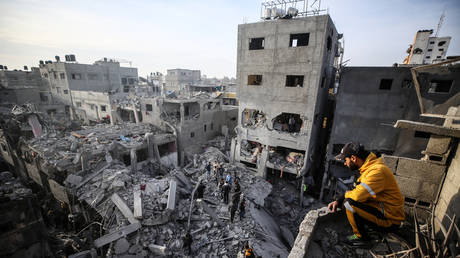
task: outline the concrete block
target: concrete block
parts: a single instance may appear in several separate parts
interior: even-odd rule
[[[439,185],[446,170],[446,166],[437,164],[430,162],[425,161],[406,158],[400,157],[397,168],[396,175],[405,177],[410,178],[414,178],[419,179],[425,182],[430,182]]]
[[[176,181],[172,180],[171,180],[169,185],[168,196],[167,206],[166,209],[170,211],[172,211],[175,209],[176,197],[176,191],[177,185]]]
[[[426,150],[427,153],[441,155],[447,153],[448,150],[450,146],[451,141],[451,137],[445,137],[436,135],[432,135],[429,140]]]
[[[133,190],[134,204],[134,218],[138,219],[142,219],[142,194],[141,190],[135,190],[134,192]]]
[[[399,161],[399,157],[396,156],[382,155],[382,159],[385,165],[387,165],[393,173],[394,174],[396,174],[398,162]]]
[[[50,188],[50,189],[54,197],[58,200],[65,203],[70,204],[70,203],[66,189],[64,186],[62,186],[55,181],[51,179],[48,180]]]
[[[148,245],[148,247],[152,253],[153,252],[155,255],[164,256],[166,255],[166,247],[164,246],[157,245],[153,244],[149,244],[151,245]]]
[[[429,183],[431,182],[424,181],[424,179],[410,178],[405,177],[396,175],[395,177],[397,181],[402,194],[406,197],[427,202],[434,202],[439,186],[439,184]]]
[[[134,224],[139,222],[138,220],[134,218],[134,215],[130,208],[129,208],[120,196],[116,193],[114,193],[111,197],[112,202],[114,203],[123,215],[127,218],[129,222]]]
[[[30,164],[26,162],[24,162],[25,166],[26,166],[27,172],[30,178],[38,184],[42,186],[43,186],[43,183],[41,178],[40,173],[35,163],[36,162],[34,162]]]
[[[97,249],[105,245],[117,240],[130,234],[136,231],[140,228],[141,228],[141,224],[139,223],[134,223],[127,226],[123,227],[118,230],[111,233],[105,235],[99,238],[94,241],[94,245]]]

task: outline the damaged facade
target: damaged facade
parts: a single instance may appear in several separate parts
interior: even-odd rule
[[[237,74],[239,103],[237,137],[232,143],[231,158],[249,165],[255,167],[261,176],[265,176],[268,169],[300,175],[302,171],[315,174],[315,164],[321,163],[320,144],[325,138],[321,132],[326,129],[322,124],[328,115],[328,89],[333,86],[335,74],[334,61],[339,56],[338,47],[339,36],[329,15],[310,16],[293,19],[279,19],[239,25],[238,34]]]
[[[224,135],[228,144],[230,141],[230,136],[237,123],[237,108],[229,106],[222,106],[222,100],[209,98],[181,99],[155,98],[143,98],[140,105],[144,122],[154,124],[166,128],[173,128],[177,134],[181,165],[184,162],[185,156],[191,156],[192,154],[201,152],[201,145],[214,138],[219,135]]]

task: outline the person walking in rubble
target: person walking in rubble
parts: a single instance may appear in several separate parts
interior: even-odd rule
[[[359,170],[360,176],[357,180],[358,185],[352,190],[348,191],[342,196],[327,205],[330,212],[335,212],[337,208],[343,204],[346,209],[347,218],[353,230],[354,234],[348,237],[345,243],[357,247],[370,247],[369,237],[364,226],[366,225],[382,231],[387,232],[397,229],[405,218],[404,211],[404,199],[392,172],[383,162],[381,158],[377,158],[375,154],[366,150],[363,145],[356,142],[350,142],[343,147],[340,154],[336,156],[337,160],[344,161],[344,165],[351,170]]]
[[[229,203],[229,193],[231,188],[229,184],[226,182],[225,182],[222,188],[223,193],[224,203],[227,204]]]
[[[239,208],[239,213],[240,221],[242,221],[242,218],[243,220],[245,214],[245,210],[246,202],[244,198],[243,198],[240,203]]]
[[[237,181],[240,182],[240,176],[239,178],[236,171],[234,171],[233,178],[233,179],[235,182],[236,184]]]
[[[232,178],[231,174],[227,174],[226,177],[226,179],[225,179],[228,184],[230,184],[231,187],[232,185]]]
[[[230,213],[230,219],[231,223],[233,223],[234,217],[236,213],[236,212],[238,209],[238,204],[236,203],[232,202]]]
[[[223,186],[225,182],[223,178],[221,178],[219,183],[218,186],[218,191],[220,195],[221,199],[225,198],[222,196],[224,196],[223,191]]]
[[[211,162],[208,162],[205,167],[206,173],[206,179],[209,179],[211,172]]]
[[[241,192],[241,188],[238,180],[235,180],[234,189],[234,193],[239,193]]]

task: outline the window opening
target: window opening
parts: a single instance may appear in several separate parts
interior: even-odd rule
[[[430,86],[428,92],[429,93],[449,93],[451,89],[453,82],[452,80],[433,80],[430,82]]]
[[[262,83],[262,75],[248,75],[248,85],[261,85]]]
[[[417,138],[422,138],[429,139],[431,135],[431,134],[426,132],[420,131],[415,131],[414,133],[414,137]]]
[[[391,90],[391,86],[392,86],[393,79],[381,79],[379,89],[384,90]]]
[[[101,105],[100,108],[101,106],[101,111],[106,112],[106,105]]]
[[[249,50],[259,50],[264,49],[264,38],[250,38],[249,41]]]
[[[438,46],[442,46],[446,44],[446,41],[440,41],[438,44]]]
[[[153,111],[153,108],[152,104],[146,104],[146,111]]]
[[[286,87],[303,87],[304,76],[294,75],[287,75],[286,78]]]
[[[309,33],[302,33],[300,34],[291,34],[290,37],[290,41],[289,46],[291,47],[308,46],[309,40]]]

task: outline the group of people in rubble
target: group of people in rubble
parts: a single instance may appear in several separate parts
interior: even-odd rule
[[[242,195],[240,183],[240,178],[235,170],[232,177],[231,173],[226,173],[225,168],[220,164],[216,161],[211,166],[211,162],[208,162],[205,168],[206,170],[205,172],[208,179],[210,179],[212,173],[213,174],[220,194],[220,196],[225,204],[229,204],[231,191],[233,190],[231,201],[230,212],[230,221],[233,223],[236,211],[240,210],[239,211],[240,222],[244,218],[246,205],[246,202],[244,198],[241,198]]]

